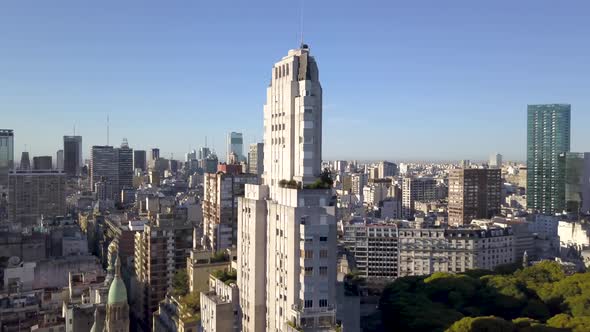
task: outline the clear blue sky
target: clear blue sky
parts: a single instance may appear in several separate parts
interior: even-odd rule
[[[526,146],[526,103],[572,103],[572,151],[590,151],[590,2],[545,0],[493,1],[308,1],[304,3],[305,39],[319,63],[324,93],[324,158],[387,159],[392,160],[483,159],[496,150],[509,159],[524,159]],[[111,116],[111,144],[118,144],[125,136],[133,148],[160,147],[164,156],[180,157],[190,147],[202,146],[206,135],[220,156],[225,155],[224,133],[242,130],[247,144],[262,139],[262,109],[272,64],[298,45],[300,1],[193,1],[21,1],[0,1],[0,127],[15,129],[17,160],[26,143],[33,155],[52,154],[61,147],[63,134],[72,134],[74,122],[83,138],[86,156],[91,145],[106,143],[106,114]]]

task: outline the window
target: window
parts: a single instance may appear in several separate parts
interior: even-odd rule
[[[326,299],[323,299],[319,300],[319,305],[321,308],[325,308],[328,307],[328,300]]]
[[[327,237],[320,237],[320,242],[327,242]]]
[[[313,259],[313,250],[306,250],[305,253],[305,259]]]
[[[312,308],[313,306],[313,300],[305,300],[304,305],[305,308]]]
[[[327,276],[328,268],[326,266],[322,266],[319,268],[320,274],[320,276]]]
[[[320,250],[320,258],[328,258],[328,250],[324,249]]]
[[[313,267],[305,267],[304,271],[305,271],[304,275],[307,276],[312,276],[313,274]]]

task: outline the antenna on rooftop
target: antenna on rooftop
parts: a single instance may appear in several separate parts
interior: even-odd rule
[[[304,0],[300,0],[300,42],[300,43],[301,48],[304,44]]]

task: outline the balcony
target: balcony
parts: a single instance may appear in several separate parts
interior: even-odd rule
[[[298,331],[313,330],[323,330],[328,331],[332,330],[335,325],[336,311],[335,307],[333,305],[323,308],[302,308],[298,305],[293,305],[291,312],[293,319],[294,326],[296,326]]]

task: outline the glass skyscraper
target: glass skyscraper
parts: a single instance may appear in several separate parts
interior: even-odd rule
[[[226,162],[229,162],[232,153],[236,155],[239,162],[245,159],[243,153],[243,137],[242,133],[234,132],[228,133],[227,142],[227,151]]]
[[[559,155],[570,151],[571,104],[546,104],[544,105],[528,105],[527,161],[527,207],[542,213],[550,214],[563,211],[565,207],[565,171]]]
[[[7,129],[0,129],[0,195],[6,193],[8,185],[8,174],[10,170],[14,168],[14,134],[13,130]]]
[[[590,211],[590,153],[579,153],[569,152],[560,155],[560,161],[565,172],[565,207],[567,211],[575,213],[582,212],[586,213]]]

